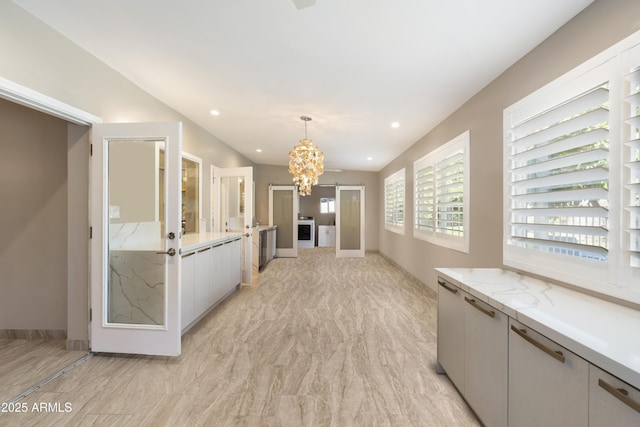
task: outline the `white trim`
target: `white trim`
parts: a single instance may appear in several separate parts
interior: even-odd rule
[[[336,258],[357,257],[365,257],[365,213],[366,209],[365,200],[365,185],[336,185]],[[341,204],[342,203],[341,194],[342,190],[349,191],[359,191],[360,195],[360,225],[359,234],[360,240],[358,249],[342,249],[342,227]]]
[[[202,209],[203,183],[203,162],[202,158],[196,156],[182,150],[182,158],[183,158],[198,164],[198,218],[196,219],[197,223],[198,231],[203,232],[201,229],[201,221],[204,217]]]
[[[41,93],[0,77],[0,97],[47,114],[51,115],[76,124],[85,125],[91,125],[95,123],[102,123],[102,118],[57,100]]]
[[[471,206],[470,201],[470,131],[468,130],[420,158],[414,162],[413,171],[413,237],[418,239],[427,241],[434,244],[468,254],[469,252]],[[456,151],[462,147],[463,152],[464,165],[463,174],[463,236],[454,236],[439,232],[435,227],[432,231],[422,230],[417,228],[417,216],[416,211],[418,206],[416,194],[416,175],[417,169],[420,169],[428,165],[432,165],[435,173],[435,165],[450,153]]]

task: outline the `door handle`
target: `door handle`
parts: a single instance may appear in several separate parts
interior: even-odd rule
[[[478,310],[490,317],[493,318],[495,317],[495,312],[490,310],[486,309],[477,303],[475,299],[469,299],[471,298],[464,297],[465,301]]]
[[[244,235],[245,237],[249,237],[252,235],[249,233],[245,233]]]
[[[603,380],[599,379],[597,384],[613,396],[633,409],[637,412],[640,412],[640,403],[637,402],[631,399],[628,395],[629,394],[627,390],[619,388],[616,388]]]
[[[561,351],[556,351],[550,348],[539,342],[527,335],[526,329],[520,329],[514,325],[511,325],[511,329],[521,337],[531,344],[557,360],[562,363],[565,363],[565,357]]]
[[[156,254],[165,254],[171,256],[175,256],[176,252],[177,251],[173,248],[169,248],[166,252],[156,252]]]
[[[445,281],[438,280],[438,284],[443,287],[447,290],[452,293],[457,294],[458,290],[455,288],[448,286],[447,285]]]

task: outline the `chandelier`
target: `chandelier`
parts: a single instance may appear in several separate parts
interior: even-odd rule
[[[307,136],[307,122],[313,120],[309,117],[305,116],[299,118],[305,122],[305,138],[300,140],[299,144],[295,146],[289,153],[289,171],[293,176],[293,183],[298,186],[299,195],[305,196],[311,194],[311,186],[318,184],[318,176],[323,173],[324,161],[324,156]]]

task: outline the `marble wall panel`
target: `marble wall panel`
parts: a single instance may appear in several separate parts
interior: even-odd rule
[[[111,250],[110,255],[110,272],[109,281],[108,316],[109,322],[118,323],[159,325],[164,324],[165,295],[165,255],[157,254],[153,251],[141,251]]]

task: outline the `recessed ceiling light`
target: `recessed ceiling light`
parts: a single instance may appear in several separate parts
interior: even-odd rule
[[[392,128],[399,128],[400,124],[397,122],[392,122],[391,125]]]
[[[261,153],[262,151],[262,149],[258,148],[257,147],[256,152]]]
[[[371,161],[372,159],[373,161],[373,157],[367,157],[367,160]]]
[[[219,116],[220,114],[221,113],[217,110],[212,110],[211,109],[210,114],[214,116]]]

